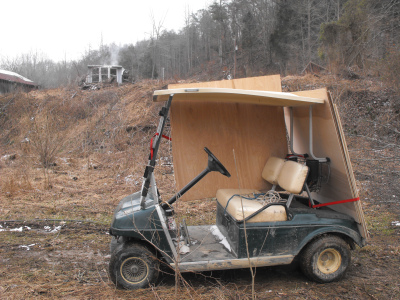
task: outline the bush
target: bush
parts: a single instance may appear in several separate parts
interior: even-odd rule
[[[31,119],[32,124],[28,136],[30,143],[31,148],[34,154],[37,155],[39,163],[42,167],[47,168],[54,165],[57,153],[60,150],[64,143],[64,136],[60,130],[61,125],[59,120],[53,114],[48,113],[41,117],[37,116]]]

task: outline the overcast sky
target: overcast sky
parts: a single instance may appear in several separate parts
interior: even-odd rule
[[[129,0],[10,0],[1,2],[0,18],[2,25],[2,32],[0,36],[0,58],[5,57],[12,58],[18,55],[32,51],[37,51],[45,54],[54,61],[78,59],[89,48],[98,49],[102,36],[104,44],[115,43],[119,45],[130,43],[134,44],[138,41],[148,38],[152,28],[152,14],[157,23],[163,20],[163,28],[179,30],[184,26],[185,11],[195,12],[208,6],[213,0],[145,0],[139,1]]]

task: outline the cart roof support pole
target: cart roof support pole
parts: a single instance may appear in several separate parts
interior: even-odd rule
[[[295,155],[300,155],[294,151],[293,144],[294,135],[293,130],[293,112],[293,107],[290,107],[290,137],[289,136],[290,142],[290,147],[291,153]]]
[[[320,162],[328,162],[328,158],[319,158],[314,155],[313,150],[313,135],[312,118],[313,118],[312,114],[312,110],[313,106],[311,105],[310,104],[309,111],[309,149],[310,155],[314,160],[318,160]]]
[[[163,131],[168,117],[169,111],[174,94],[170,94],[169,98],[165,105],[161,110],[159,114],[160,114],[160,119],[156,134],[154,137],[153,145],[154,145],[152,149],[153,155],[150,155],[148,164],[145,169],[144,178],[141,191],[141,209],[145,209],[145,200],[149,190],[150,185],[152,180],[152,176],[156,162],[157,155],[161,140]],[[155,180],[153,177],[153,182],[155,186]],[[157,197],[157,193],[155,193],[155,197]]]
[[[319,158],[314,155],[313,150],[313,121],[312,123],[313,116],[312,111],[313,107],[311,104],[309,107],[309,153],[311,157],[315,160],[317,160],[320,162],[326,162],[330,160],[327,158]],[[294,151],[293,141],[294,139],[294,134],[293,129],[294,125],[293,108],[294,107],[290,107],[290,132],[289,136],[290,142],[290,150],[292,154],[297,155],[301,155]]]

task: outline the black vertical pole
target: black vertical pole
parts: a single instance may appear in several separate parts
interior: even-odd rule
[[[161,109],[160,113],[160,119],[157,131],[156,142],[153,148],[153,156],[149,158],[149,162],[145,169],[144,178],[144,183],[142,187],[141,197],[142,195],[141,204],[141,208],[145,210],[145,199],[147,195],[150,186],[151,176],[153,172],[156,163],[156,159],[162,136],[163,131],[168,117],[169,111],[174,94],[170,94],[169,98],[165,106]]]

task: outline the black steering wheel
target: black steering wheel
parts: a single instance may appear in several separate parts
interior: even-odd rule
[[[221,173],[223,175],[229,177],[231,176],[229,172],[227,170],[222,164],[215,156],[206,146],[204,149],[205,151],[208,155],[208,167],[207,167],[209,171],[217,171]]]

